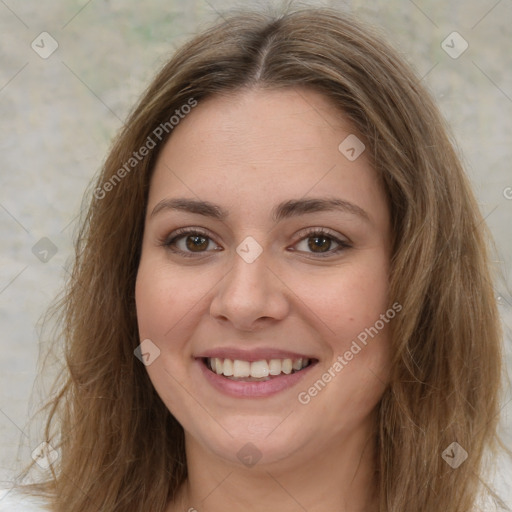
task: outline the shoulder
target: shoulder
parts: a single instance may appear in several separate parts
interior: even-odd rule
[[[0,489],[0,512],[49,512],[48,505],[43,498],[28,496],[14,489]]]

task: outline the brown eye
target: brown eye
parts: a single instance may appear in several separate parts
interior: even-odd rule
[[[349,242],[339,238],[330,232],[320,228],[316,229],[312,229],[305,233],[298,243],[295,244],[294,250],[310,255],[315,255],[319,257],[323,257],[334,256],[334,255],[352,247],[353,246]]]
[[[332,238],[325,236],[314,236],[308,238],[308,248],[313,252],[321,253],[329,251],[331,247],[332,243]]]
[[[193,252],[201,252],[207,249],[209,244],[209,239],[206,237],[200,235],[198,236],[186,236],[186,245],[187,249]]]
[[[209,236],[199,231],[186,229],[177,231],[167,239],[162,242],[162,245],[173,252],[186,257],[197,255],[207,254],[213,251],[218,251],[223,250]]]

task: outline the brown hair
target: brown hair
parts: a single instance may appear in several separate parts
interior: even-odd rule
[[[484,454],[498,449],[497,429],[501,367],[501,333],[490,274],[483,220],[439,113],[419,80],[381,38],[352,18],[328,9],[308,8],[275,17],[255,12],[235,13],[183,46],[158,74],[130,116],[107,157],[76,242],[76,260],[65,296],[60,303],[67,370],[64,383],[51,403],[46,432],[47,441],[61,452],[48,481],[38,487],[53,497],[53,509],[58,512],[163,510],[187,476],[183,430],[157,395],[134,350],[139,345],[134,294],[151,170],[165,139],[114,185],[105,187],[154,132],[182,105],[244,88],[311,88],[327,97],[352,124],[365,143],[375,171],[381,176],[390,204],[394,237],[390,291],[391,303],[397,301],[404,307],[393,323],[392,378],[378,407],[377,465],[380,511],[466,512],[473,508],[484,470]],[[440,455],[454,441],[469,453],[466,462],[453,470]]]

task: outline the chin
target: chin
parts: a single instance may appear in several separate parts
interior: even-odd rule
[[[218,425],[202,432],[196,432],[195,435],[188,434],[188,441],[200,444],[216,457],[223,459],[237,466],[247,467],[251,468],[257,464],[259,468],[286,464],[287,459],[292,464],[296,464],[298,456],[303,457],[307,456],[307,433],[302,429],[283,428],[278,425],[283,422],[283,418],[278,419],[274,417],[265,419],[261,417],[252,418],[245,417],[234,417],[227,421],[223,421],[222,428]],[[311,443],[312,453],[314,444],[318,444],[318,439],[315,443]]]

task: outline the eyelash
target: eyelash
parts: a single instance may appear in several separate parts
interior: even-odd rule
[[[160,245],[164,246],[173,252],[180,254],[185,257],[194,257],[210,251],[190,252],[177,249],[175,245],[177,241],[187,236],[200,236],[205,238],[214,243],[213,239],[205,232],[198,228],[180,228],[171,235],[160,241]],[[308,252],[316,257],[323,258],[331,256],[352,247],[347,241],[341,240],[324,228],[308,228],[301,236],[301,237],[294,245],[309,238],[318,237],[326,237],[338,245],[335,249],[331,249],[324,253],[320,253]]]

